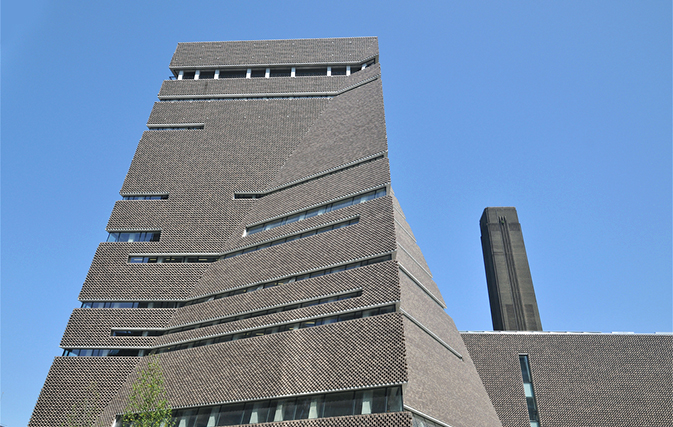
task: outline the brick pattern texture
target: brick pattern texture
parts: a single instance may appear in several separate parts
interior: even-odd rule
[[[538,406],[541,426],[549,427],[650,426],[673,426],[673,364],[672,359],[673,335],[509,333],[470,333],[462,335],[503,426],[529,427],[519,354],[528,354],[533,384]]]
[[[182,67],[200,67],[220,65],[227,66],[244,66],[258,64],[319,64],[353,62],[360,62],[371,57],[378,55],[378,41],[376,37],[311,39],[218,42],[203,42],[179,43],[170,64],[171,69]]]
[[[160,357],[170,402],[175,407],[210,405],[225,402],[405,383],[404,399],[413,407],[454,426],[493,425],[494,411],[453,322],[433,300],[399,272],[403,265],[438,299],[442,298],[393,194],[247,236],[246,227],[382,187],[391,188],[380,69],[378,64],[349,76],[165,81],[159,98],[236,94],[243,96],[292,93],[335,94],[332,98],[158,101],[153,105],[148,125],[204,123],[200,130],[149,130],[143,133],[120,194],[169,194],[166,200],[117,200],[107,225],[108,230],[161,230],[160,242],[100,243],[79,296],[82,301],[183,301],[386,254],[397,255],[386,262],[175,309],[75,309],[60,343],[66,348],[153,347],[375,306],[400,304],[435,334],[466,356],[462,362],[399,312],[292,331],[164,353]],[[171,63],[172,70],[264,65],[361,63],[379,55],[376,37],[344,39],[296,40],[179,44]],[[108,426],[124,408],[132,383],[147,363],[147,358],[75,357],[57,359],[38,401],[30,426],[59,426],[71,396],[81,396],[87,378],[102,378],[106,399],[99,421]],[[110,337],[111,329],[177,327],[353,290],[363,291],[360,297],[156,337]],[[129,254],[222,254],[356,217],[356,224],[211,263],[195,264],[128,264]],[[286,422],[284,426],[411,426],[409,412]],[[288,187],[258,199],[235,199],[235,192],[261,192]],[[338,171],[342,167],[376,156],[380,159]]]

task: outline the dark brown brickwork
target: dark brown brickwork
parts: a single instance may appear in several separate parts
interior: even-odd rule
[[[391,189],[380,68],[377,63],[349,76],[333,76],[165,81],[147,124],[173,126],[203,124],[199,130],[147,130],[142,136],[120,193],[124,195],[168,194],[167,200],[120,200],[115,203],[107,227],[108,231],[161,230],[159,242],[116,242],[100,243],[79,296],[82,301],[183,301],[385,255],[391,260],[174,309],[74,309],[61,343],[64,348],[150,348],[373,307],[395,306],[394,313],[163,353],[160,357],[170,402],[176,408],[402,384],[406,406],[452,426],[498,425],[491,405],[452,320],[441,310],[442,297]],[[282,64],[303,65],[357,64],[378,57],[377,38],[297,40],[179,44],[171,64],[172,71]],[[49,375],[30,426],[59,426],[70,398],[80,396],[88,378],[101,378],[106,398],[99,420],[108,427],[123,409],[132,384],[148,358],[97,357],[58,357]],[[352,291],[362,291],[358,297],[154,337],[111,337],[112,329],[178,327]],[[219,255],[352,219],[358,223],[210,263],[128,263],[129,255]],[[388,192],[385,196],[247,236],[246,227],[382,188]],[[411,426],[410,412],[284,422],[293,426]],[[262,97],[275,94],[309,95],[315,98],[285,99],[190,100],[210,96]],[[240,192],[271,192],[260,199],[234,198]],[[402,267],[422,283],[439,304],[401,272]],[[463,355],[462,359],[443,346],[447,344]]]
[[[204,66],[238,66],[260,64],[264,65],[275,64],[321,64],[351,62],[358,62],[378,55],[378,41],[376,37],[311,39],[242,41],[230,42],[203,42],[179,43],[169,66],[173,69],[180,67],[189,67],[196,68]]]
[[[114,396],[138,362],[141,358],[112,358],[90,357],[75,358],[71,357],[56,357],[51,367],[31,418],[29,425],[37,427],[57,427],[63,425],[73,405],[81,404],[87,396],[90,385],[93,381],[101,399],[99,406],[102,410]]]
[[[533,385],[540,415],[540,425],[545,427],[662,426],[673,426],[673,335],[527,333],[467,332],[462,335],[495,408],[504,426],[529,426],[518,354],[528,354]]]
[[[385,285],[396,281],[397,267],[394,260],[382,263],[366,266],[325,276],[316,277],[250,293],[242,294],[185,307],[176,312],[170,323],[171,327],[201,320],[223,317],[249,311],[257,310],[301,300],[313,299],[327,295],[361,289],[363,293],[358,302],[359,306],[373,305],[391,301],[398,301],[400,297],[399,288]],[[323,307],[328,313],[331,309],[332,305],[328,304]]]
[[[135,336],[131,337],[111,336],[111,329],[138,328],[161,328],[167,326],[175,311],[174,309],[101,309],[83,308],[74,310],[70,318],[60,345],[66,348],[83,348],[100,347],[107,348],[119,346],[138,346],[143,347],[153,345],[155,337],[149,337]]]
[[[496,413],[470,359],[465,353],[463,361],[455,356],[430,336],[407,319],[404,319],[405,337],[406,343],[409,383],[405,390],[404,401],[405,405],[455,427],[482,426],[501,426]]]
[[[392,314],[293,331],[162,354],[160,358],[166,381],[169,401],[174,406],[205,405],[231,401],[261,399],[269,397],[407,382],[404,336],[400,314]],[[123,409],[123,403],[134,377],[130,376],[118,395],[109,405],[105,413],[108,418]]]

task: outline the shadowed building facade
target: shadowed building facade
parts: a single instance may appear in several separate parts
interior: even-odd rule
[[[494,330],[533,331],[541,331],[542,327],[533,285],[521,228],[515,207],[488,207],[484,211],[480,220],[481,238],[486,274],[493,325]]]
[[[65,355],[55,358],[29,424],[34,427],[60,425],[94,382],[102,397],[97,407],[99,425],[112,426],[122,413],[133,382],[151,354],[160,354],[168,397],[178,427],[200,427],[262,423],[299,426],[406,426],[419,425],[470,426],[501,426],[498,418],[453,320],[444,313],[445,304],[391,188],[377,38],[189,43],[179,44],[169,66],[174,78],[164,81],[152,111],[107,226],[109,238],[98,247],[79,297],[83,307],[73,310],[61,343]]]

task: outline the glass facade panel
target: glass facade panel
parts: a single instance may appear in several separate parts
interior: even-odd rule
[[[324,417],[333,417],[338,416],[353,415],[353,407],[355,402],[354,397],[354,392],[346,392],[342,393],[328,394],[325,398],[325,402]]]
[[[385,412],[386,406],[386,389],[375,389],[373,391],[371,403],[371,413],[381,413]]]
[[[208,427],[275,422],[377,413],[402,411],[401,400],[401,387],[396,386],[384,388],[342,392],[240,403],[211,406],[178,410],[173,412],[173,426],[194,427]],[[419,417],[413,421],[415,426],[436,427],[436,425]],[[385,405],[386,395],[389,401],[387,411]],[[120,416],[118,417],[116,426],[121,426]]]
[[[402,392],[401,387],[392,387],[388,389],[387,404],[386,412],[398,412],[402,411],[403,406],[402,399]]]

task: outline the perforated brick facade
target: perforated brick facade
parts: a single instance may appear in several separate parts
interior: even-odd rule
[[[82,399],[91,380],[103,390],[99,418],[100,425],[110,426],[124,409],[133,382],[148,357],[119,357],[101,351],[135,351],[141,356],[161,348],[181,346],[160,355],[169,401],[174,408],[196,408],[223,404],[402,385],[403,407],[388,407],[389,412],[287,421],[272,424],[296,426],[412,426],[412,413],[451,426],[497,426],[501,425],[457,330],[445,312],[442,297],[391,188],[377,38],[180,43],[170,64],[176,79],[164,81],[147,123],[150,129],[143,134],[120,192],[121,196],[169,195],[163,200],[120,200],[115,202],[107,227],[108,231],[161,231],[159,242],[106,242],[99,245],[79,297],[82,302],[139,302],[148,308],[81,308],[73,311],[61,343],[64,349],[91,356],[56,357],[29,425],[58,427],[74,404]],[[387,195],[247,235],[247,227],[330,204],[383,187]],[[134,263],[130,257],[184,260],[191,256],[211,257],[208,262]],[[290,237],[303,237],[228,258],[228,253]],[[282,284],[206,301],[201,299],[270,282]],[[356,223],[310,236],[302,233],[353,218]],[[361,293],[346,299],[301,306],[303,302],[350,293]],[[276,332],[217,342],[218,338],[262,330]],[[280,68],[299,70],[295,76],[262,77]],[[240,72],[252,78],[214,78],[216,69],[221,74]],[[245,317],[252,313],[295,304],[290,310]],[[167,329],[192,326],[200,327],[167,334]],[[309,327],[315,319],[328,319],[321,325]],[[147,305],[173,303],[170,309]],[[241,199],[241,193],[263,195]],[[236,320],[204,325],[236,316]],[[370,265],[364,261],[385,257]],[[205,78],[195,79],[197,69]]]
[[[673,335],[655,334],[542,333],[538,332],[464,332],[462,336],[503,425],[509,427],[529,427],[519,355],[528,355],[534,392],[538,408],[541,427],[673,426]]]

